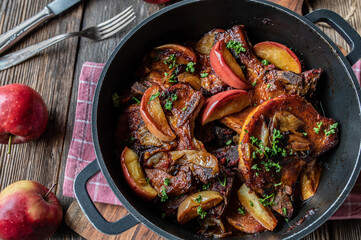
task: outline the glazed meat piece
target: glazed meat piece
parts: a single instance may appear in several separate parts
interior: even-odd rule
[[[320,116],[314,108],[306,101],[302,98],[296,95],[290,96],[280,96],[264,103],[258,106],[246,119],[240,139],[239,151],[240,155],[239,168],[243,176],[248,187],[262,195],[273,193],[273,185],[278,183],[279,176],[283,167],[282,161],[288,157],[306,159],[312,159],[320,155],[333,147],[338,143],[337,130],[337,125],[334,120]]]

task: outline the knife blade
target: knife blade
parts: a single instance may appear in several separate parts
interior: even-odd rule
[[[56,15],[57,15],[70,8],[81,1],[82,0],[55,0],[47,5],[47,9],[48,8]]]
[[[55,16],[61,13],[70,8],[82,0],[55,0],[42,9],[40,12],[26,20],[22,23],[5,33],[0,36],[0,55],[10,48],[12,46],[36,27],[46,20]]]

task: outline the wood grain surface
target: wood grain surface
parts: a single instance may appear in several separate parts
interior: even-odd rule
[[[114,37],[101,42],[94,42],[90,40],[73,38],[62,42],[46,50],[40,55],[13,68],[0,72],[0,85],[15,83],[23,83],[29,85],[42,95],[48,107],[50,115],[49,123],[45,134],[37,141],[20,145],[13,146],[11,155],[6,154],[6,145],[0,145],[0,190],[17,180],[30,179],[48,186],[55,181],[59,183],[55,191],[62,205],[65,213],[74,200],[62,196],[62,185],[67,154],[69,147],[73,128],[78,82],[81,66],[85,61],[102,62],[106,61],[115,47],[130,29],[142,20],[165,6],[148,4],[140,0],[86,0],[60,16],[40,26],[11,50],[15,50],[59,34],[79,30],[94,25],[115,15],[130,5],[135,9],[138,18],[122,32]],[[0,33],[5,32],[35,14],[52,0],[0,0]],[[361,220],[344,220],[342,221],[329,221],[305,238],[310,240],[333,239],[361,239]],[[83,235],[88,239],[162,239],[157,235],[140,224],[127,231],[119,238],[97,235]],[[308,0],[314,9],[321,8],[328,8],[343,16],[347,15],[354,0]],[[85,239],[68,227],[65,222],[51,239]],[[358,6],[354,15],[350,20],[350,24],[361,34],[361,4],[358,0]],[[346,43],[331,29],[325,27],[324,31],[338,44],[348,49]],[[111,220],[115,220],[126,213],[126,209],[118,207],[119,213],[113,212]],[[112,211],[105,204],[97,204],[100,211]],[[80,221],[83,216],[81,212],[75,211],[69,216],[78,217]],[[71,226],[75,229],[88,226]]]

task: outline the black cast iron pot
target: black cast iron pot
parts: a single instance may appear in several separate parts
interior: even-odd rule
[[[126,36],[114,51],[103,70],[94,96],[92,114],[92,131],[97,159],[80,172],[76,179],[74,186],[77,200],[90,221],[99,231],[108,234],[118,234],[140,222],[155,232],[168,239],[191,239],[197,237],[194,233],[179,224],[161,218],[152,205],[143,201],[132,193],[122,175],[120,160],[116,158],[114,148],[114,135],[116,122],[111,95],[117,90],[129,89],[133,81],[135,69],[139,65],[144,54],[156,46],[167,43],[199,39],[205,33],[214,28],[229,28],[236,24],[244,24],[252,43],[268,40],[282,43],[295,49],[304,61],[307,68],[322,68],[326,75],[320,87],[320,96],[325,115],[333,118],[340,123],[340,144],[325,155],[327,164],[323,172],[317,194],[301,208],[290,222],[291,225],[304,216],[309,209],[316,209],[316,212],[293,230],[286,232],[289,226],[285,224],[276,228],[275,232],[267,232],[252,236],[243,236],[242,239],[298,239],[307,235],[324,223],[340,206],[354,185],[361,167],[360,156],[361,131],[360,88],[351,67],[361,56],[361,38],[353,28],[343,19],[333,12],[326,10],[315,11],[303,17],[283,7],[261,0],[218,0],[198,1],[186,0],[172,5],[163,9],[141,23]],[[117,222],[109,223],[98,212],[91,201],[85,187],[87,180],[101,170],[114,193],[128,210],[130,214]],[[327,22],[343,36],[351,46],[351,53],[345,58],[331,40],[313,24],[320,21]]]

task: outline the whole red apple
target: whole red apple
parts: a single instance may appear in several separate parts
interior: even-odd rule
[[[0,87],[0,144],[7,144],[11,135],[11,143],[14,144],[31,141],[37,139],[44,131],[46,127],[48,119],[48,112],[45,104],[41,96],[34,90],[28,86],[23,84],[11,84]]]
[[[41,240],[49,238],[57,229],[62,221],[63,213],[61,206],[55,195],[44,186],[36,182],[28,180],[16,182],[8,186],[0,194],[0,239],[5,240]]]

